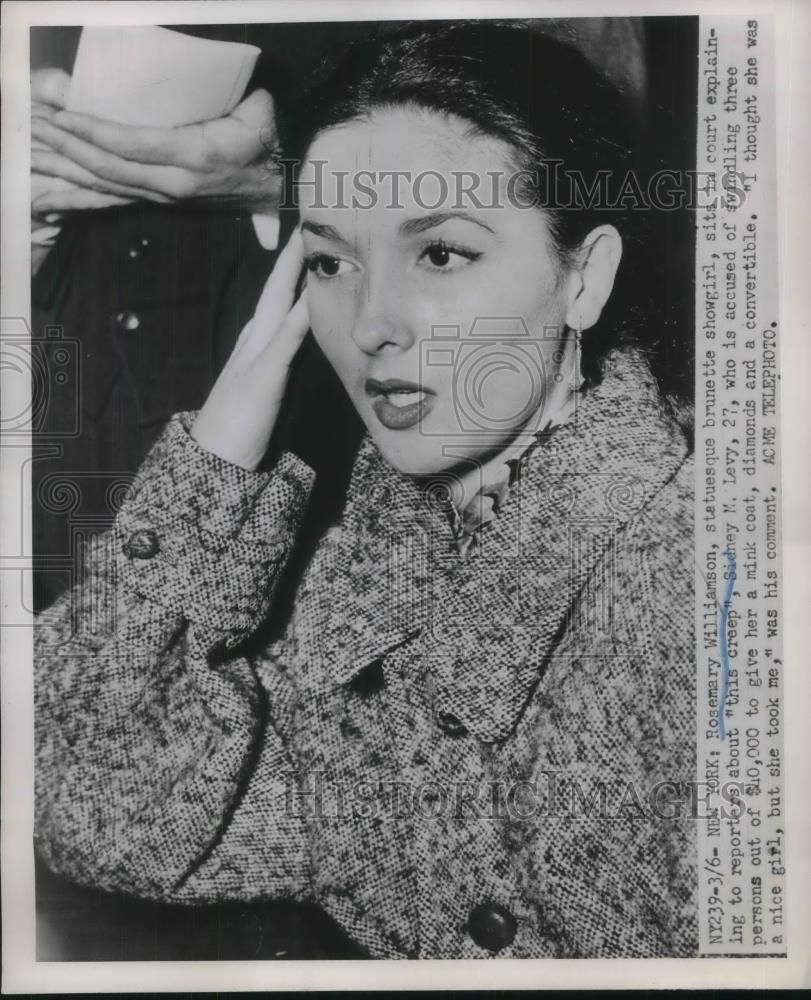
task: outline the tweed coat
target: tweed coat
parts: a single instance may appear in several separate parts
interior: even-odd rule
[[[189,435],[193,413],[176,414],[149,456],[111,531],[89,551],[86,580],[39,618],[36,637],[36,833],[38,849],[51,868],[81,882],[152,898],[185,902],[286,897],[318,901],[371,955],[389,958],[689,956],[697,949],[694,819],[672,796],[694,780],[693,459],[640,355],[615,352],[601,383],[580,398],[575,415],[535,449],[496,516],[464,562],[453,545],[447,516],[425,491],[389,467],[367,437],[356,459],[342,517],[323,534],[301,578],[282,628],[257,648],[249,641],[268,617],[313,484],[313,472],[289,451],[267,472],[247,472],[203,451]]]

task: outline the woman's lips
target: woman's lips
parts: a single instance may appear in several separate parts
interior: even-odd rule
[[[436,397],[434,393],[414,383],[398,380],[379,381],[370,379],[365,384],[366,394],[372,398],[371,405],[380,422],[388,429],[396,430],[407,429],[417,424],[432,409]]]

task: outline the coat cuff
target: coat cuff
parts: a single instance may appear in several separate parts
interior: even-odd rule
[[[195,413],[175,414],[147,457],[117,517],[110,539],[115,572],[127,589],[198,624],[228,632],[248,632],[257,626],[269,608],[275,583],[292,547],[316,474],[294,454],[285,451],[268,472],[252,472],[232,464],[203,449],[189,434]]]

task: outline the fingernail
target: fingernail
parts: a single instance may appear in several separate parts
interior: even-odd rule
[[[44,216],[45,221],[52,224],[61,221],[63,216],[59,213],[53,212],[48,214]]]

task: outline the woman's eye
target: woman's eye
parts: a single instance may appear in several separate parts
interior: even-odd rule
[[[349,262],[340,258],[325,254],[315,254],[305,259],[305,266],[309,272],[322,279],[335,278],[354,270],[354,266]]]
[[[434,242],[425,247],[420,256],[420,260],[425,260],[432,270],[453,271],[466,266],[480,257],[481,253],[460,247],[449,245],[443,242]]]

